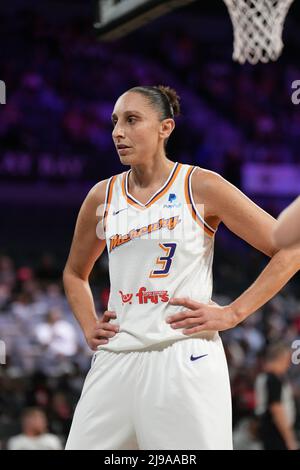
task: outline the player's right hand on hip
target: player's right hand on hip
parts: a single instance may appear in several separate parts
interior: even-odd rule
[[[93,350],[97,350],[98,345],[103,345],[108,343],[110,338],[114,337],[119,331],[119,326],[115,324],[109,324],[110,320],[116,318],[116,313],[112,311],[105,311],[103,315],[99,319],[93,326],[90,331],[86,335],[86,340],[89,346]]]

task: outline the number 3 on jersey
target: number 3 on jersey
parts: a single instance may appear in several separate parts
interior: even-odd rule
[[[160,242],[159,246],[164,250],[165,254],[165,256],[158,257],[156,261],[156,264],[160,265],[162,269],[152,270],[149,277],[151,278],[164,277],[168,276],[171,267],[172,261],[172,259],[174,256],[176,248],[176,243],[167,243],[161,244]]]

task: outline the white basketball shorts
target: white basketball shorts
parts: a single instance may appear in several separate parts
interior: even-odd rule
[[[91,368],[87,375],[80,400],[77,405],[67,443],[65,449],[90,449],[117,450],[121,449],[176,450],[232,449],[231,395],[227,364],[221,340],[217,333],[211,333],[210,339],[192,338],[177,341],[166,346],[161,345],[150,350],[126,352],[97,351],[93,358]]]

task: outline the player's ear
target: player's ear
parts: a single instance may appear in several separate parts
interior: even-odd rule
[[[170,118],[166,119],[164,119],[160,124],[160,129],[159,133],[162,138],[164,139],[168,138],[171,134],[175,127],[175,123],[174,119]]]

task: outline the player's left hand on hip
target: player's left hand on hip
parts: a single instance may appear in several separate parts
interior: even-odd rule
[[[238,323],[234,310],[229,306],[221,306],[212,301],[207,304],[201,303],[188,298],[172,298],[169,302],[170,305],[186,307],[186,309],[167,318],[166,320],[172,328],[177,329],[184,328],[182,332],[186,335],[194,334],[206,330],[222,331],[234,327]]]

